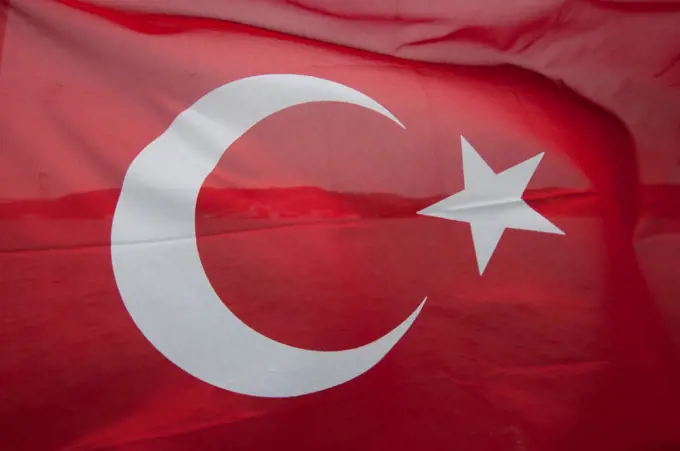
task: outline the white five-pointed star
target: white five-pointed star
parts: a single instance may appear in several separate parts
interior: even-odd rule
[[[480,275],[483,273],[506,228],[543,232],[557,234],[565,234],[560,229],[534,210],[521,198],[542,157],[542,153],[497,174],[489,166],[465,138],[461,136],[464,180],[465,189],[418,212],[422,215],[470,223],[475,251]]]

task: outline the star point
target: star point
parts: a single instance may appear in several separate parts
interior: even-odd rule
[[[480,275],[483,274],[506,228],[564,235],[564,232],[529,206],[521,197],[545,153],[540,154],[496,174],[469,142],[461,135],[464,184],[464,189],[418,212],[418,214],[444,219],[470,223],[474,248]]]

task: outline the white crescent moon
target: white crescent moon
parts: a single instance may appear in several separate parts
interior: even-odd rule
[[[219,298],[206,276],[197,248],[195,230],[195,209],[199,190],[228,147],[258,122],[276,112],[292,106],[311,102],[330,101],[350,103],[373,110],[403,126],[390,112],[369,97],[344,85],[315,77],[285,74],[275,74],[247,78],[228,83],[208,93],[177,117],[165,132],[147,146],[132,162],[126,174],[113,219],[111,238],[112,263],[120,295],[133,320],[147,339],[170,361],[202,381],[232,392],[261,397],[289,397],[312,393],[342,384],[362,374],[378,363],[406,332],[419,314],[425,300],[395,329],[373,342],[357,348],[329,352],[308,350],[282,344],[255,331],[236,317]]]

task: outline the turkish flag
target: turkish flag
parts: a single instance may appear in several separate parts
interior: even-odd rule
[[[60,1],[14,0],[4,4],[0,80],[0,448],[4,450],[490,450],[670,450],[680,446],[680,259],[678,43],[678,8],[674,3],[589,2],[585,5],[424,2],[395,6],[387,2],[306,2]]]

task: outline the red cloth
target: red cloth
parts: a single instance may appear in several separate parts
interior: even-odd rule
[[[341,450],[671,450],[680,445],[680,187],[679,7],[673,2],[410,2],[271,1],[257,2],[59,1],[14,0],[6,6],[0,69],[0,444],[2,450]],[[227,307],[257,331],[289,345],[318,350],[337,350],[364,345],[395,327],[428,295],[428,302],[408,333],[374,369],[338,387],[296,398],[266,399],[231,393],[198,380],[171,363],[146,340],[125,309],[113,275],[110,244],[112,218],[125,173],[135,157],[187,107],[216,87],[244,77],[274,73],[304,74],[339,82],[370,96],[394,113],[406,129],[357,106],[322,103],[299,106],[271,115],[234,143],[207,180],[198,199],[195,225],[200,255],[209,280]],[[497,173],[545,151],[523,199],[565,232],[565,236],[507,230],[482,277],[478,273],[468,224],[416,215],[423,208],[464,188],[459,136],[464,135]]]

